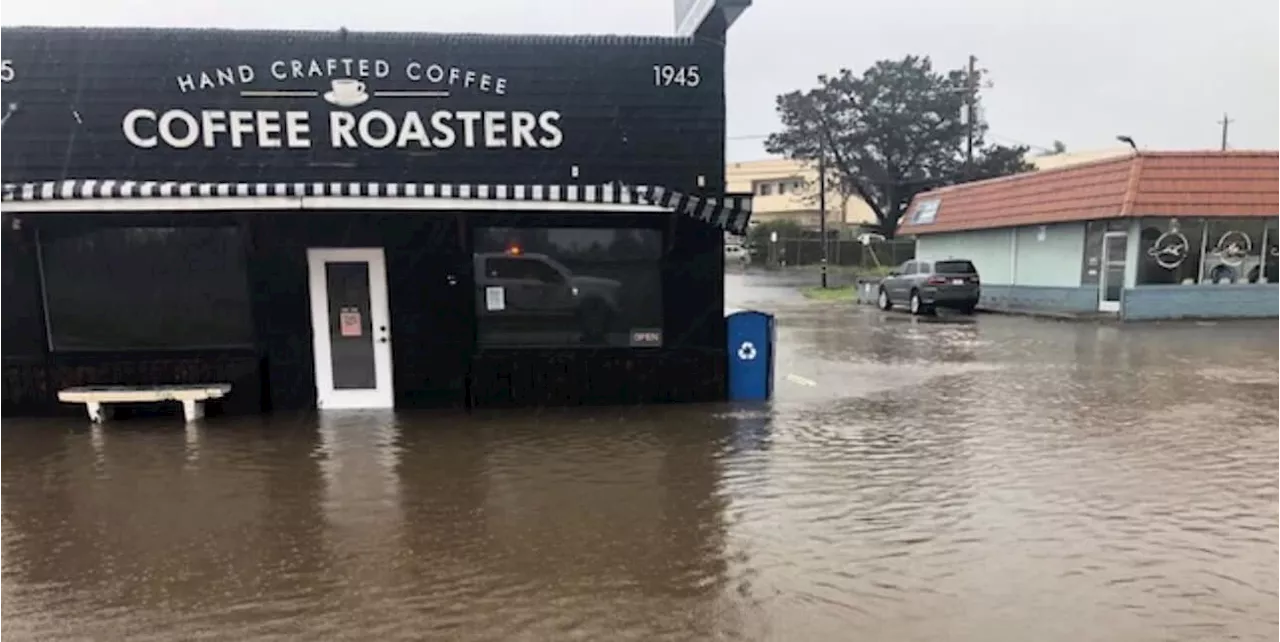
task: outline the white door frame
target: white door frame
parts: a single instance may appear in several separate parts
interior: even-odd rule
[[[317,407],[324,409],[391,408],[394,404],[388,294],[384,250],[380,248],[307,248],[307,255],[317,398]],[[371,389],[335,389],[332,365],[329,306],[325,265],[330,262],[364,262],[368,264],[370,308],[369,313],[374,355],[376,387]]]
[[[1123,267],[1124,271],[1121,275],[1119,286],[1122,299],[1128,267],[1128,231],[1107,231],[1103,233],[1102,246],[1100,253],[1101,261],[1099,276],[1099,287],[1098,310],[1102,312],[1120,312],[1121,300],[1111,301],[1106,300],[1106,291],[1109,286],[1108,274],[1110,263],[1108,248],[1108,238],[1120,238],[1125,239],[1126,254]]]

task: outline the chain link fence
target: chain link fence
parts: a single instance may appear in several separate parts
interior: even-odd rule
[[[879,240],[864,244],[856,239],[828,239],[828,266],[847,268],[860,272],[877,272],[913,259],[915,254],[915,242],[910,240]],[[822,259],[822,238],[809,235],[797,237],[779,237],[776,242],[765,241],[749,248],[751,265],[768,268],[819,266]]]

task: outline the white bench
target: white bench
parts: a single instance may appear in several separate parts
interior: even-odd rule
[[[150,403],[170,401],[180,401],[183,407],[185,420],[189,422],[202,418],[204,414],[204,402],[211,399],[220,399],[230,392],[232,385],[224,383],[214,384],[142,386],[90,386],[69,388],[59,391],[58,398],[64,402],[85,404],[91,421],[101,423],[108,417],[104,404],[121,403]]]

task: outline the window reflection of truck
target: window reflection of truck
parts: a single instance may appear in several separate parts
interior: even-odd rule
[[[585,339],[598,342],[605,338],[618,315],[618,292],[622,283],[612,279],[575,275],[564,265],[544,254],[495,252],[475,254],[475,275],[479,292],[476,298],[480,316],[497,312],[486,309],[486,287],[503,287],[506,309],[519,316],[551,319],[572,318],[577,321]]]

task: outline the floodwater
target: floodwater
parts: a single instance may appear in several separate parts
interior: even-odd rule
[[[165,419],[126,420],[95,430],[77,420],[3,422],[3,635],[6,640],[933,640],[1014,641],[1277,639],[1277,323],[1263,322],[1115,325],[1043,321],[1005,316],[928,320],[842,304],[805,302],[791,287],[753,276],[730,275],[732,302],[777,311],[780,343],[776,402],[766,407],[696,406],[477,414],[357,413],[245,420],[214,418],[188,431]]]

